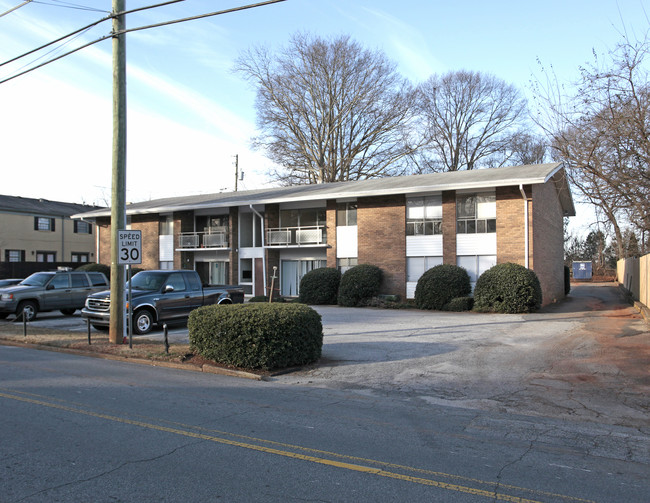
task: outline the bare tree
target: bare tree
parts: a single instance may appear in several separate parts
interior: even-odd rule
[[[257,121],[261,134],[252,142],[282,169],[275,172],[277,178],[285,184],[334,182],[379,177],[399,173],[396,162],[414,151],[408,142],[414,92],[408,82],[398,74],[395,67],[382,52],[366,50],[346,36],[329,40],[296,33],[282,53],[272,54],[261,46],[243,53],[237,61],[236,69],[247,77],[257,88]]]
[[[418,87],[418,107],[423,123],[425,148],[420,165],[420,171],[453,171],[505,164],[508,160],[507,152],[513,141],[517,137],[526,117],[526,101],[515,87],[493,76],[470,71],[455,71],[442,75],[434,75]],[[495,155],[501,159],[495,163]]]
[[[624,256],[621,222],[627,220],[643,234],[650,230],[650,98],[650,83],[647,65],[650,44],[647,36],[642,41],[631,41],[626,38],[602,59],[595,52],[593,62],[580,68],[580,80],[568,89],[558,83],[554,76],[546,74],[546,83],[536,82],[534,88],[538,108],[537,121],[545,130],[558,157],[566,162],[570,179],[586,200],[593,203],[603,212],[614,231],[620,257]]]

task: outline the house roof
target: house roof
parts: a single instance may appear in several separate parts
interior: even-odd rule
[[[0,212],[23,213],[34,215],[54,216],[59,217],[63,216],[68,217],[82,212],[97,211],[101,208],[97,206],[63,202],[41,199],[27,198],[18,196],[0,195]]]
[[[564,167],[560,162],[551,164],[528,165],[466,171],[459,171],[332,183],[269,188],[245,191],[173,197],[129,204],[126,209],[128,215],[146,214],[225,207],[305,201],[310,201],[401,194],[412,194],[466,189],[477,190],[499,187],[546,183]],[[575,216],[575,211],[568,184],[563,176],[563,182],[556,185],[561,205],[566,216]],[[101,209],[73,216],[76,218],[92,218],[110,216],[110,209]]]

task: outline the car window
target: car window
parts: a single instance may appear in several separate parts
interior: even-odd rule
[[[89,286],[88,279],[87,279],[85,274],[81,273],[72,273],[71,276],[72,283],[72,287],[87,287]]]
[[[32,286],[43,286],[53,277],[54,273],[34,273],[20,283],[23,285]]]
[[[55,288],[53,289],[58,289],[69,288],[70,285],[69,276],[68,274],[56,274],[48,286]]]
[[[92,286],[106,286],[107,282],[104,276],[100,273],[89,273],[90,280],[92,284]]]
[[[185,282],[181,273],[171,273],[165,285],[168,286],[172,286],[176,292],[180,291],[184,291],[186,289]]]
[[[189,286],[190,291],[200,291],[201,289],[201,284],[196,275],[197,274],[191,273],[184,273],[186,282]]]

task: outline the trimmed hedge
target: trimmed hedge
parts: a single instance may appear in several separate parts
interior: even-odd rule
[[[323,337],[321,317],[315,310],[303,304],[276,304],[262,303],[256,304],[214,305],[201,307],[191,312],[188,321],[189,336],[191,349],[205,358],[224,364],[253,369],[275,369],[307,364],[317,361],[321,356]]]
[[[450,264],[440,264],[426,271],[420,278],[417,283],[415,293],[415,300],[416,306],[420,309],[443,310],[447,304],[456,298],[468,296],[471,292],[470,278],[466,270],[461,267]]]
[[[337,304],[337,298],[341,277],[339,270],[335,268],[319,268],[308,272],[302,277],[299,288],[300,292],[299,296],[300,302],[307,304],[318,305]]]
[[[468,311],[472,310],[474,302],[473,297],[467,297],[458,297],[454,298],[448,303],[443,306],[443,310],[446,311],[459,312]]]
[[[269,301],[269,297],[267,296],[263,296],[259,295],[261,296],[255,296],[249,299],[248,302],[255,303],[268,303]],[[272,301],[274,303],[283,303],[287,302],[285,298],[278,295],[276,297],[274,294]]]
[[[78,271],[97,272],[104,273],[107,278],[110,279],[110,266],[104,264],[92,263],[87,263],[74,269]]]
[[[342,306],[353,307],[357,306],[378,295],[382,279],[382,272],[380,268],[376,266],[368,264],[362,264],[353,267],[345,272],[341,278],[338,294],[338,304]]]
[[[541,306],[542,298],[542,292],[538,277],[533,271],[521,265],[512,263],[503,263],[494,266],[483,273],[477,281],[474,291],[474,309],[478,311],[488,311],[502,313],[523,313],[535,311]]]

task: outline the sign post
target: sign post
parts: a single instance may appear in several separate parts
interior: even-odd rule
[[[128,296],[127,300],[128,306],[128,319],[127,326],[129,342],[129,346],[132,350],[132,309],[131,264],[141,264],[142,248],[142,238],[140,230],[118,230],[118,243],[119,247],[118,260],[118,264],[123,265],[128,265],[127,271],[128,271],[127,279],[128,283]]]

